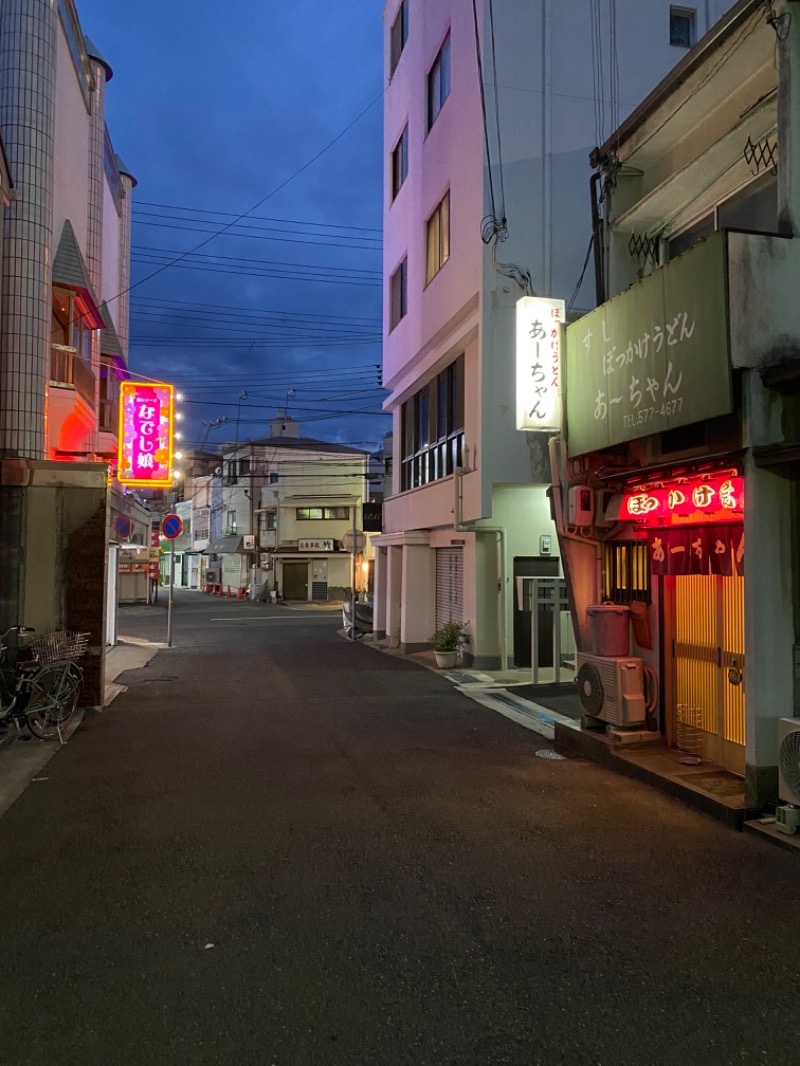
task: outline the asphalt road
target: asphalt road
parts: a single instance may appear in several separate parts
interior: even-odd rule
[[[800,859],[757,839],[736,833],[660,794],[580,760],[548,761],[534,755],[548,743],[466,698],[436,674],[337,637],[338,617],[182,595],[175,610],[176,646],[122,679],[131,686],[106,713],[89,720],[0,820],[0,1062],[5,1066],[445,1066],[663,1066],[797,1065]],[[142,608],[126,612],[121,631],[163,639],[164,611]]]

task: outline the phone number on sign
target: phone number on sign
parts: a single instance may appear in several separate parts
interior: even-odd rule
[[[625,428],[629,428],[652,421],[657,415],[665,417],[680,412],[682,408],[683,400],[682,396],[662,403],[659,407],[652,406],[648,408],[643,408],[632,414],[627,414],[623,416],[623,423]]]

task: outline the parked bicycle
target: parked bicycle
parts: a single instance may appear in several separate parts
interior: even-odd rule
[[[0,636],[0,725],[14,720],[18,727],[25,724],[34,735],[42,739],[60,738],[76,712],[84,674],[75,662],[86,652],[89,634],[61,631],[38,638],[20,648],[21,656],[14,668],[5,665],[8,637],[12,632],[24,637],[36,631],[32,627],[14,626]]]

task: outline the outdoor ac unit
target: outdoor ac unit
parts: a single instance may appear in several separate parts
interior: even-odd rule
[[[255,550],[255,535],[243,535],[243,549],[246,551],[250,551]]]
[[[602,657],[578,652],[577,659],[577,683],[581,705],[586,714],[619,727],[628,727],[644,723],[646,716],[642,663],[640,659],[623,657]]]
[[[800,805],[800,719],[792,718],[779,719],[778,725],[779,761],[779,798],[787,803]]]

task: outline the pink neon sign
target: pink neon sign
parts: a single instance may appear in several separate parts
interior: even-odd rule
[[[122,485],[145,487],[166,487],[172,484],[173,396],[173,386],[157,383],[136,383],[128,381],[121,384],[120,396],[119,462],[118,479]]]

